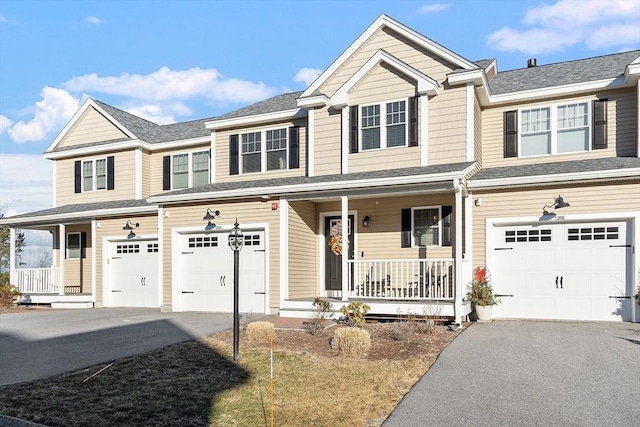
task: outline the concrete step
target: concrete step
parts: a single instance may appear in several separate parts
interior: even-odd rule
[[[87,309],[94,308],[94,303],[90,301],[59,301],[55,302],[51,302],[51,309]]]

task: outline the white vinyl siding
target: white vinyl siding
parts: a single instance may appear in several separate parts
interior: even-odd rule
[[[590,138],[589,103],[585,102],[549,106],[520,110],[520,157],[539,156],[588,151]]]
[[[440,224],[441,214],[441,207],[420,207],[412,209],[412,227],[413,243],[415,247],[437,246],[441,246],[442,239],[441,236],[442,228]]]
[[[407,145],[408,136],[407,119],[407,100],[393,101],[370,105],[365,105],[360,107],[360,122],[361,150],[365,151],[375,149],[395,147],[403,147]]]

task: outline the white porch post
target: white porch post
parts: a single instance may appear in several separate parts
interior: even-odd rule
[[[288,218],[289,204],[287,199],[281,198],[279,202],[280,204],[279,208],[280,210],[279,214],[280,218],[280,252],[279,256],[280,264],[280,291],[279,293],[280,307],[284,307],[285,300],[289,297],[288,274],[289,269],[288,248],[289,235],[288,234]]]
[[[348,174],[348,159],[350,151],[350,138],[349,105],[342,108],[341,116],[342,128],[342,140],[341,155],[342,159],[341,166],[341,174]]]
[[[66,244],[66,228],[64,224],[60,224],[59,227],[59,274],[58,281],[59,291],[59,295],[64,295],[64,288],[65,266]]]
[[[342,301],[348,301],[349,275],[349,266],[348,261],[349,247],[350,243],[348,237],[349,233],[348,212],[348,196],[341,196],[341,220],[342,228],[341,232],[342,236],[342,255],[341,259],[342,263]]]
[[[91,299],[95,306],[96,301],[97,283],[97,261],[96,257],[97,251],[97,221],[94,219],[92,219],[91,224],[91,243],[92,247],[91,274],[91,291],[92,297]]]
[[[464,197],[464,248],[463,259],[464,257],[463,284],[470,283],[472,278],[473,264],[473,218],[472,214],[473,202],[473,198],[472,194],[469,194]]]
[[[459,179],[454,179],[455,205],[455,254],[454,258],[455,272],[455,299],[454,303],[455,319],[455,324],[461,324],[462,320],[462,314],[464,291],[464,280],[462,271],[463,251],[462,245],[463,239],[462,203],[462,191],[461,191]]]
[[[10,245],[9,260],[10,284],[15,285],[15,279],[16,258],[16,249],[15,245],[16,231],[14,228],[10,228]]]

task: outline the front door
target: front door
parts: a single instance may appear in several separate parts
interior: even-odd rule
[[[325,290],[342,290],[342,254],[341,256],[342,245],[338,244],[340,237],[344,239],[342,232],[342,224],[341,217],[325,217]],[[349,259],[353,259],[354,253],[353,225],[354,219],[354,215],[349,215],[348,220],[347,234],[349,245]]]

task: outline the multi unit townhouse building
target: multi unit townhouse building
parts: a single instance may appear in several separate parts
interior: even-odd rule
[[[245,240],[240,255],[240,311],[302,317],[311,313],[314,297],[330,298],[336,308],[353,301],[365,301],[376,314],[435,313],[461,321],[472,309],[464,300],[474,267],[486,266],[502,303],[495,308],[494,317],[515,318],[640,321],[640,307],[633,301],[640,258],[640,150],[639,146],[640,50],[539,66],[532,60],[522,68],[499,73],[496,60],[470,61],[385,15],[381,15],[304,91],[283,94],[217,117],[161,126],[89,98],[43,154],[54,162],[54,208],[0,220],[13,229],[49,230],[53,235],[53,267],[45,269],[17,268],[12,257],[11,280],[24,291],[24,300],[64,307],[155,307],[165,311],[233,311],[233,254],[227,238],[237,220]]]

